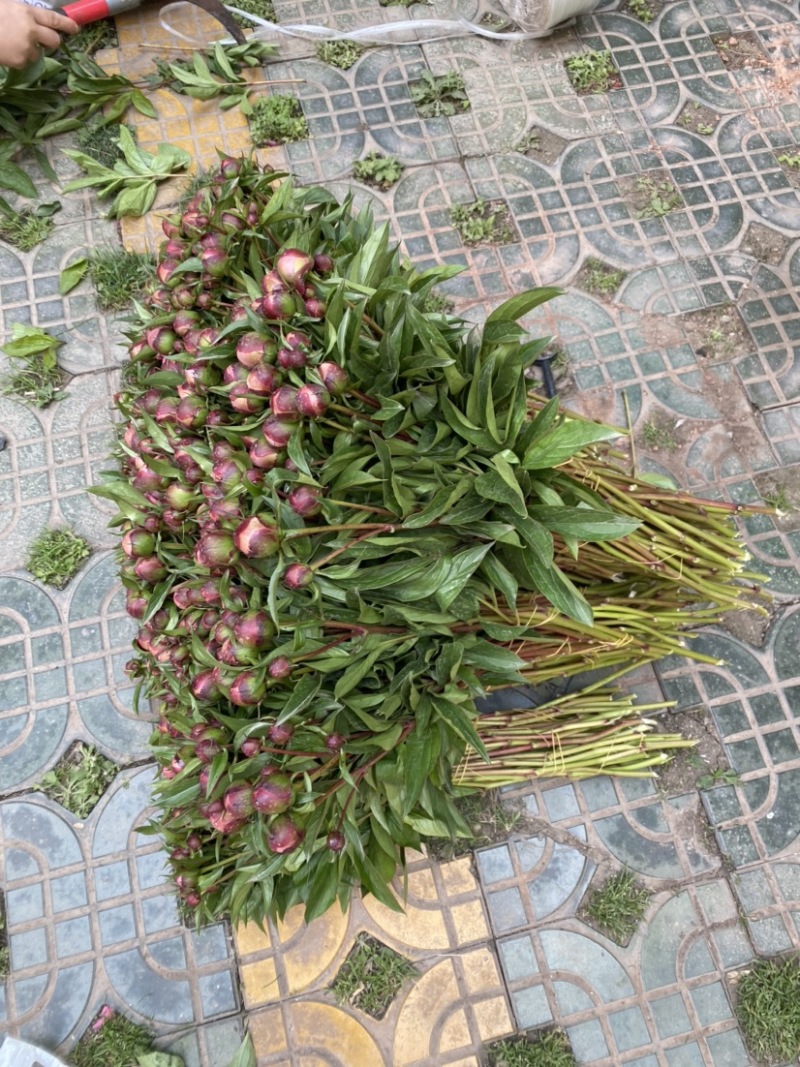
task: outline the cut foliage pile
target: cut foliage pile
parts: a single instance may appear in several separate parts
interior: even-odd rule
[[[309,920],[358,887],[397,908],[390,883],[406,849],[420,847],[421,836],[469,833],[453,802],[457,792],[537,773],[648,773],[680,739],[654,733],[630,700],[596,689],[522,718],[477,715],[475,701],[490,690],[605,668],[608,674],[684,648],[684,630],[753,599],[741,583],[745,558],[723,504],[693,500],[626,476],[607,449],[617,430],[565,414],[529,395],[525,372],[547,341],[532,341],[516,321],[557,291],[526,292],[504,303],[480,329],[424,308],[434,286],[454,273],[449,267],[417,273],[389,246],[387,230],[319,188],[301,188],[249,161],[228,158],[179,215],[165,219],[157,287],[138,309],[123,391],[116,397],[122,420],[119,468],[99,491],[118,504],[128,611],[139,620],[138,655],[128,668],[158,705],[159,814],[148,830],[165,838],[183,902],[203,921],[222,915],[258,921],[303,902]]]

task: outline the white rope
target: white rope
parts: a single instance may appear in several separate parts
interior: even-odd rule
[[[258,27],[249,39],[263,39],[273,34],[313,40],[348,40],[360,43],[383,44],[392,43],[398,34],[411,32],[414,36],[413,40],[398,43],[418,43],[420,31],[441,31],[422,39],[427,42],[472,35],[503,41],[516,41],[534,39],[549,35],[553,32],[553,27],[534,32],[518,31],[501,33],[462,18],[449,20],[441,19],[406,20],[361,28],[349,31],[341,31],[313,24],[277,24],[230,5],[225,5],[228,10],[249,20]],[[205,47],[208,42],[187,36],[169,23],[166,16],[177,8],[185,6],[186,0],[175,0],[161,8],[160,21],[162,28],[176,37],[198,47]],[[222,43],[232,43],[231,38],[225,38]]]

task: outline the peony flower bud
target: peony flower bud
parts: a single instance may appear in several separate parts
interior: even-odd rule
[[[279,854],[290,852],[297,848],[301,843],[303,836],[302,832],[287,815],[278,815],[267,830],[267,845],[272,852]]]
[[[264,363],[252,368],[246,377],[246,385],[251,392],[261,396],[269,396],[277,390],[282,380],[282,375],[272,365]]]
[[[275,262],[275,270],[288,287],[293,288],[303,281],[314,265],[314,258],[307,253],[297,249],[287,249],[280,253]]]
[[[297,430],[297,423],[278,418],[274,415],[269,415],[261,428],[265,441],[274,448],[280,450],[286,448]]]
[[[308,361],[306,353],[300,348],[291,348],[285,347],[278,350],[277,357],[277,362],[283,369],[290,370],[300,370],[306,366]]]
[[[298,485],[290,492],[288,499],[289,504],[294,512],[304,518],[312,517],[319,514],[322,509],[320,490],[310,486]]]
[[[229,787],[223,796],[224,809],[238,818],[248,818],[254,811],[251,785],[244,783],[238,783]]]
[[[345,371],[338,364],[330,362],[323,362],[316,367],[316,371],[323,385],[330,395],[338,397],[344,393],[348,384],[348,379]]]
[[[145,529],[139,528],[132,528],[123,535],[121,545],[123,553],[130,558],[139,558],[153,555],[155,548],[155,537]]]
[[[293,735],[294,731],[292,727],[285,723],[273,723],[268,730],[268,735],[271,741],[277,745],[285,745],[290,741]]]
[[[234,541],[237,548],[247,557],[258,559],[265,558],[274,554],[278,550],[280,542],[279,531],[275,525],[254,515],[240,524],[234,534]]]
[[[260,305],[261,312],[267,319],[275,321],[287,321],[298,313],[298,302],[292,294],[287,292],[275,292],[264,297]]]
[[[278,680],[282,680],[290,675],[294,668],[292,662],[285,656],[278,656],[268,665],[268,672],[271,678]]]
[[[294,793],[289,776],[279,772],[271,775],[265,780],[258,783],[253,789],[252,800],[255,810],[265,815],[275,815],[283,813],[291,807],[294,799]]]
[[[299,388],[297,394],[297,407],[302,415],[312,418],[318,418],[325,414],[330,402],[330,396],[324,387],[311,382]]]
[[[259,334],[253,331],[249,331],[240,337],[236,346],[236,358],[245,368],[252,368],[259,365],[263,361],[267,343]]]
[[[240,830],[245,823],[246,819],[238,817],[233,813],[227,810],[210,816],[209,822],[216,831],[222,834],[231,834]]]
[[[284,457],[284,453],[278,451],[265,440],[254,443],[249,450],[249,458],[254,467],[264,471],[269,471],[280,465]]]
[[[270,404],[273,414],[277,417],[289,421],[297,421],[300,417],[297,400],[298,390],[291,386],[282,386],[270,396]]]
[[[150,556],[137,559],[133,569],[135,575],[139,580],[150,584],[154,584],[166,578],[168,574],[167,568],[157,556]]]
[[[302,564],[296,563],[288,566],[284,572],[282,578],[284,585],[288,588],[294,591],[299,590],[306,587],[312,583],[314,578],[314,573],[311,568]]]
[[[238,706],[247,707],[256,706],[263,699],[265,691],[264,683],[254,671],[243,671],[237,675],[230,687],[229,698],[232,703]]]
[[[250,648],[261,649],[268,647],[275,632],[274,626],[268,614],[260,609],[251,609],[238,616],[233,625],[233,630],[236,637],[242,644]]]
[[[340,831],[332,831],[327,835],[326,842],[328,849],[334,852],[341,852],[345,845],[345,837]]]
[[[198,566],[212,568],[229,566],[235,561],[237,554],[235,540],[229,532],[223,530],[205,529],[201,535],[195,547],[194,558]]]

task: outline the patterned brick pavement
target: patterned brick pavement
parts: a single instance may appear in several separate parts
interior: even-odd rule
[[[565,1028],[578,1062],[605,1067],[744,1067],[751,1062],[732,1014],[737,976],[754,958],[800,947],[800,523],[796,510],[744,520],[755,569],[768,576],[776,600],[768,624],[709,630],[698,643],[720,666],[665,661],[640,681],[650,700],[663,694],[704,723],[732,770],[716,780],[696,774],[675,788],[648,781],[545,782],[505,796],[520,816],[508,838],[448,863],[413,857],[403,916],[368,900],[304,926],[293,912],[277,927],[191,930],[181,923],[156,841],[135,831],[148,818],[148,724],[134,712],[124,668],[132,632],[121,598],[104,503],[86,493],[107,460],[111,401],[123,352],[121,319],[100,313],[89,281],[59,297],[58,273],[82,248],[115,245],[121,237],[87,193],[67,195],[53,236],[30,254],[0,244],[0,336],[19,320],[48,328],[65,341],[59,357],[71,377],[67,398],[43,411],[0,397],[0,700],[0,883],[4,896],[11,973],[0,987],[0,1029],[67,1053],[104,1002],[150,1025],[192,1067],[225,1067],[248,1027],[262,1067],[481,1067],[489,1041],[553,1024]],[[536,284],[556,284],[568,292],[529,316],[532,331],[552,333],[563,355],[560,379],[567,403],[607,419],[632,420],[641,469],[669,474],[694,492],[745,502],[780,496],[800,509],[800,180],[791,160],[800,150],[800,26],[794,9],[778,0],[651,0],[654,19],[645,25],[621,0],[604,0],[596,13],[542,40],[497,42],[474,37],[371,48],[347,71],[323,63],[307,41],[284,41],[265,73],[279,92],[296,92],[310,128],[308,140],[260,151],[276,167],[372,206],[416,264],[454,263],[465,269],[444,288],[458,311],[476,319],[509,294]],[[146,149],[165,139],[188,149],[199,167],[213,163],[217,146],[238,152],[249,144],[245,117],[160,90],[153,98],[159,119],[135,118],[139,141]],[[380,1021],[335,1001],[328,986],[363,932],[410,958],[416,971]],[[406,9],[337,0],[275,1],[279,22],[320,22],[343,28],[412,18],[496,16],[489,0],[438,0]],[[91,743],[119,766],[118,776],[91,815],[82,821],[32,788],[77,740]],[[610,941],[585,916],[587,891],[624,867],[651,892],[643,923],[626,946]],[[69,525],[89,540],[94,554],[65,591],[45,590],[22,569],[27,545],[47,525]],[[119,47],[100,54],[105,66],[139,78],[174,42],[147,8],[118,18]],[[478,199],[507,205],[512,233],[507,243],[464,246],[449,209]],[[409,87],[424,72],[462,74],[471,107],[451,117],[421,118]],[[590,49],[610,49],[622,84],[607,94],[578,96],[563,62]],[[352,164],[371,150],[395,155],[405,168],[397,185],[379,192],[353,180]],[[121,223],[122,241],[130,249],[153,247],[161,237],[155,215]],[[210,40],[214,24],[180,12],[174,24]],[[598,260],[617,276],[604,293],[591,288]],[[650,210],[652,189],[669,189],[670,210]],[[74,169],[54,145],[53,160],[62,182]],[[156,206],[173,204],[179,188],[162,188]]]

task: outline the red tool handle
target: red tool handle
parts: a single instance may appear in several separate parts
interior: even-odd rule
[[[72,3],[67,4],[60,10],[63,14],[71,18],[81,26],[139,6],[141,0],[76,0]]]

